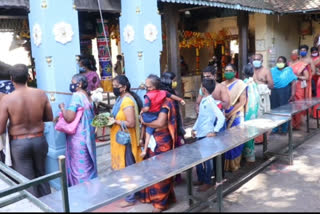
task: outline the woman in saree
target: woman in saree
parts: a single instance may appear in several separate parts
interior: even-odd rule
[[[110,144],[111,162],[111,166],[113,170],[117,170],[122,169],[128,166],[142,161],[142,158],[140,156],[141,150],[139,147],[139,138],[140,134],[139,121],[139,105],[141,108],[142,104],[138,96],[134,93],[129,90],[131,86],[127,77],[123,75],[119,75],[113,79],[113,92],[117,98],[112,111],[112,115],[114,118],[114,123],[110,131]],[[121,125],[123,125],[127,128],[131,138],[131,143],[124,145],[120,144],[116,142],[116,135],[119,130],[121,130]],[[121,207],[125,207],[127,206],[134,205],[136,201],[135,194],[131,194],[125,198],[125,201],[120,204]]]
[[[271,72],[274,84],[274,88],[272,90],[270,98],[271,100],[271,109],[273,109],[289,103],[289,102],[294,101],[294,99],[296,92],[296,82],[297,78],[292,69],[292,68],[287,65],[287,60],[284,56],[280,56],[277,60],[277,62],[276,66],[271,69]],[[281,130],[283,134],[286,134],[288,130],[288,123],[284,123],[281,127],[282,130]],[[274,134],[275,133],[279,131],[279,130],[280,129],[277,127],[273,129]]]
[[[177,129],[176,148],[185,144],[185,140],[184,136],[186,132],[185,132],[183,124],[183,119],[181,111],[179,104],[179,102],[175,101],[174,100],[174,104],[175,110],[177,114]],[[162,91],[163,90],[165,90],[172,94],[176,95],[176,91],[175,90],[177,86],[176,75],[172,72],[167,71],[161,74]],[[177,174],[175,178],[175,181],[178,183],[182,182],[182,179],[181,174]]]
[[[141,121],[143,125],[149,126],[156,129],[153,135],[156,145],[153,152],[149,147],[145,159],[149,158],[154,156],[171,150],[176,147],[177,131],[177,114],[174,101],[167,97],[161,109],[157,120],[156,120],[151,123],[145,123],[141,117]],[[173,177],[171,177],[145,189],[140,192],[140,201],[143,203],[152,203],[153,207],[154,207],[153,212],[160,212],[168,209],[169,204],[176,202],[173,186]]]
[[[239,125],[244,121],[244,117],[245,107],[247,102],[246,91],[247,86],[242,80],[235,78],[236,69],[233,65],[230,64],[225,67],[225,73],[224,73],[226,81],[222,82],[228,88],[230,96],[230,108],[225,111],[225,113],[227,124],[227,128],[231,128]],[[245,144],[243,144],[225,153],[225,171],[237,171],[240,167],[240,163],[242,155],[242,151]]]
[[[69,106],[65,110],[64,103],[58,104],[61,111],[65,120],[70,123],[76,118],[76,114],[79,108],[84,108],[83,114],[76,130],[76,133],[72,135],[67,134],[66,137],[67,142],[66,151],[66,163],[68,186],[72,186],[86,181],[93,178],[97,177],[96,145],[95,140],[95,136],[94,127],[91,126],[91,122],[94,118],[93,103],[86,90],[88,85],[86,77],[80,74],[73,75],[72,81],[70,85],[70,90],[73,94]]]
[[[92,60],[91,60],[88,58],[81,58],[79,64],[79,70],[81,74],[85,75],[88,81],[88,86],[87,90],[91,92],[92,91],[93,91],[99,87],[100,87],[100,78],[96,71],[97,70],[93,64]]]
[[[311,53],[311,57],[314,63],[316,71],[312,78],[313,82],[314,80],[315,88],[315,97],[320,98],[320,80],[319,75],[320,77],[320,70],[319,72],[320,66],[320,59],[319,52],[317,47],[313,47],[310,49]],[[319,106],[320,105],[316,105],[313,109],[313,118],[317,118],[317,110]],[[320,114],[319,115],[320,117]]]
[[[247,103],[245,113],[245,121],[256,119],[258,116],[260,97],[257,87],[257,85],[253,79],[254,69],[253,65],[250,63],[244,67],[244,74],[246,78],[243,82],[247,84]],[[254,139],[253,139],[244,144],[243,152],[242,155],[243,155],[247,162],[255,162],[255,147]]]
[[[298,80],[296,84],[296,91],[295,95],[294,100],[298,101],[306,98],[307,91],[306,88],[306,82],[309,78],[309,74],[307,68],[308,64],[305,62],[299,59],[299,57],[298,50],[293,50],[291,54],[291,60],[292,60],[289,64],[289,65],[293,70],[294,74],[296,75]],[[300,129],[301,123],[301,118],[304,114],[302,111],[301,113],[295,114],[292,118],[292,125],[294,129]]]

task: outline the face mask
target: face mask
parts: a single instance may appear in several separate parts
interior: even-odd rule
[[[307,56],[307,52],[306,51],[302,51],[301,50],[300,55],[303,57]]]
[[[312,57],[316,57],[320,54],[316,53],[312,53],[312,55],[311,53]]]
[[[172,89],[175,89],[177,86],[177,81],[173,81],[172,84]]]
[[[71,83],[69,87],[69,89],[72,93],[76,92],[77,87],[78,89],[79,84],[77,83],[73,83],[75,84]]]
[[[294,61],[298,59],[298,55],[291,55],[291,59]]]
[[[116,97],[119,97],[121,95],[120,88],[113,88],[113,92]]]
[[[277,63],[276,66],[280,69],[284,68],[285,67],[285,63],[281,62],[279,63]]]
[[[259,60],[254,60],[253,62],[253,66],[256,68],[260,68],[262,66],[262,62]]]
[[[224,74],[225,78],[229,80],[234,78],[235,77],[235,73],[233,72],[225,72]]]
[[[79,72],[82,73],[86,72],[85,68],[83,67],[79,67]]]

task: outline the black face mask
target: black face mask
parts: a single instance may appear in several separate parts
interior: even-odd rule
[[[69,89],[72,93],[76,92],[76,90],[79,86],[79,84],[77,83],[73,84],[72,82],[69,87]]]
[[[113,88],[113,92],[116,97],[117,97],[121,95],[120,88]]]

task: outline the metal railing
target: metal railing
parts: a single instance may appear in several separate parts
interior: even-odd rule
[[[17,195],[9,198],[5,200],[0,203],[0,208],[19,201],[25,198],[28,198],[36,205],[41,209],[48,212],[53,212],[55,211],[43,203],[37,198],[25,190],[28,188],[39,184],[44,183],[49,181],[60,177],[62,192],[61,190],[62,195],[62,199],[64,210],[64,212],[70,212],[68,193],[67,179],[66,174],[65,160],[65,156],[62,155],[58,157],[59,165],[59,171],[55,172],[30,180],[26,178],[14,170],[10,168],[4,164],[0,162],[0,170],[8,176],[0,175],[0,178],[6,182],[13,186],[0,191],[0,198],[10,195],[14,193],[20,193]],[[16,183],[7,177],[10,177],[17,181],[19,184]]]

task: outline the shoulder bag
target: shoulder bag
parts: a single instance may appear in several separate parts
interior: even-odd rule
[[[121,130],[119,130],[116,134],[116,142],[123,145],[130,144],[131,142],[131,137],[129,132],[127,128],[124,123],[125,122],[121,122]]]

